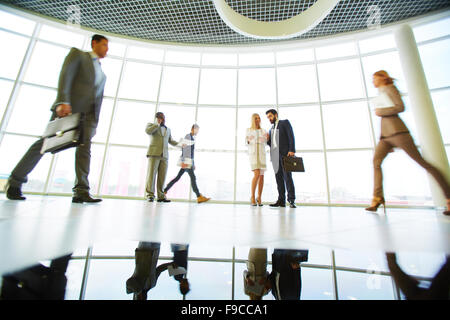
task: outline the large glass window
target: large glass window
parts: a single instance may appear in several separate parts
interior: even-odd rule
[[[9,44],[0,51],[0,76],[5,78],[14,79],[17,77],[19,69],[22,63],[29,42],[29,38],[12,34],[4,31],[0,31],[0,42],[4,44]]]
[[[4,11],[0,11],[0,27],[10,30],[28,35],[31,35],[33,31],[36,24],[35,22],[29,19],[24,18],[14,14],[9,13]]]
[[[38,41],[35,46],[24,78],[25,81],[50,87],[57,88],[58,84],[59,75],[65,58],[69,52],[68,48],[61,47],[54,45]]]
[[[102,69],[106,76],[106,80],[104,92],[104,95],[113,97],[116,96],[117,88],[120,77],[122,65],[122,60],[118,59],[110,58],[107,57],[103,59],[102,58],[101,63]]]
[[[159,101],[164,102],[186,103],[195,104],[197,101],[197,93],[199,70],[198,68],[174,67],[165,66],[163,70],[163,76]]]
[[[32,144],[36,142],[39,139],[35,138],[13,135],[5,135],[0,146],[0,176],[8,176]],[[45,155],[31,173],[29,174],[27,183],[23,185],[23,191],[26,192],[30,191],[37,192],[44,192],[44,187],[48,176],[51,158],[49,155]]]
[[[233,54],[211,53],[204,53],[202,57],[202,65],[206,65],[204,66],[210,65],[231,66],[236,66],[237,64],[237,54]]]
[[[323,113],[325,130],[326,146],[329,149],[356,148],[369,148],[373,146],[371,135],[370,121],[368,115],[368,108],[366,102],[350,102],[352,103],[336,104],[331,104],[323,105]]]
[[[309,49],[292,50],[280,51],[276,53],[277,57],[277,63],[278,65],[283,64],[301,62],[313,61],[314,59],[314,49],[309,48]]]
[[[280,119],[288,119],[292,123],[296,144],[296,153],[304,159],[306,172],[294,174],[297,201],[301,203],[324,203],[339,204],[368,203],[372,194],[373,175],[372,160],[374,146],[380,136],[380,120],[369,105],[369,99],[378,94],[372,83],[372,74],[381,69],[388,71],[396,80],[397,87],[404,95],[405,111],[400,115],[418,145],[419,140],[393,32],[386,31],[367,38],[312,42],[305,46],[279,46],[262,50],[245,49],[175,48],[110,37],[108,56],[100,62],[107,77],[104,100],[96,135],[93,139],[93,160],[90,178],[93,191],[104,195],[140,197],[144,195],[147,167],[146,151],[150,142],[145,130],[147,123],[154,122],[155,111],[164,112],[174,140],[178,141],[190,132],[192,124],[199,123],[200,131],[196,139],[196,172],[200,189],[217,201],[249,201],[252,176],[245,141],[245,131],[250,127],[252,113],[260,114],[262,128],[269,130],[271,126],[265,113],[268,108],[278,109]],[[91,33],[64,25],[33,21],[1,10],[0,15],[0,40],[13,46],[14,50],[3,50],[0,54],[0,109],[4,139],[0,139],[2,154],[15,154],[1,161],[0,173],[7,176],[34,139],[42,133],[51,115],[50,108],[54,102],[59,75],[64,60],[72,45],[90,51]],[[447,60],[450,55],[447,26],[450,19],[446,18],[434,22],[413,27],[446,148],[450,143],[450,134],[445,126],[450,118],[448,102],[450,81]],[[388,157],[384,166],[386,198],[389,202],[405,205],[427,205],[432,203],[426,173],[401,151]],[[74,179],[72,150],[53,156],[47,156],[32,173],[26,191],[70,193]],[[276,186],[267,146],[263,201],[272,201]],[[186,200],[193,196],[187,175],[170,190],[169,197]],[[169,146],[169,167],[166,183],[178,173],[179,147]],[[406,179],[405,174],[413,174],[418,182],[407,186],[398,182]],[[2,118],[11,96],[11,111],[6,118]],[[24,69],[23,79],[16,79],[22,65]],[[25,60],[25,54],[31,43],[31,56]],[[20,138],[24,141],[21,149],[14,145]],[[33,30],[40,30],[36,38],[32,38]]]
[[[293,107],[281,107],[278,113],[280,119],[288,119],[290,122],[293,129],[295,141],[295,146],[297,150],[306,150],[323,149],[322,128],[320,111],[320,107],[316,104],[311,106]]]
[[[197,148],[204,149],[227,150],[235,150],[235,139],[236,135],[235,131],[236,117],[236,108],[203,108],[198,108],[197,122],[201,128],[201,136],[200,133],[196,144]]]
[[[318,95],[316,74],[314,65],[304,65],[306,66],[285,67],[281,67],[277,69],[278,102],[281,104],[314,102],[318,101]]]
[[[420,57],[421,59],[426,76],[428,85],[430,89],[450,86],[450,79],[449,75],[450,71],[450,66],[448,57],[450,56],[450,40],[444,40],[440,41],[431,43],[424,45],[419,46]],[[439,54],[435,53],[439,52]]]
[[[46,25],[43,25],[41,29],[38,37],[41,39],[69,46],[80,48],[83,46],[84,40],[84,35],[74,32],[69,31],[68,28],[55,27]]]
[[[13,86],[13,82],[11,81],[0,80],[0,119],[2,119],[5,110],[10,97],[11,91]]]
[[[157,99],[159,84],[161,73],[161,66],[149,64],[132,62],[127,62],[125,68],[119,92],[119,96],[125,98],[143,100],[156,101]]]
[[[369,97],[373,97],[378,95],[378,89],[374,87],[373,82],[373,74],[380,70],[384,70],[388,72],[390,76],[395,79],[395,84],[400,92],[407,92],[406,84],[404,79],[399,55],[397,51],[396,51],[387,53],[367,56],[362,58],[363,65],[364,71],[364,77],[366,82],[366,86]]]
[[[322,63],[318,63],[318,73],[320,84],[321,101],[342,100],[360,98],[364,97],[360,64],[359,59],[351,59],[342,61]]]
[[[235,157],[234,153],[229,152],[198,152],[197,150],[195,157],[196,169],[196,173],[199,190],[209,197],[215,200],[233,201],[234,193],[234,167]]]
[[[236,93],[237,71],[234,69],[202,69],[201,76],[199,98],[199,104],[215,104],[232,105],[236,104]]]
[[[72,193],[72,188],[74,187],[75,177],[75,149],[73,148],[57,154],[55,169],[49,189],[50,192],[61,193]],[[98,185],[104,153],[105,146],[93,144],[91,147],[91,156],[89,178],[90,192],[93,194],[97,194]]]
[[[328,46],[324,46],[316,48],[316,58],[319,60],[334,58],[340,57],[351,56],[356,55],[357,53],[356,43],[354,42],[349,42],[345,43],[341,43]]]
[[[271,68],[263,68],[259,69],[239,69],[239,105],[262,105],[275,104],[276,100],[275,69]]]
[[[155,61],[159,62],[163,60],[164,55],[164,51],[160,49],[149,48],[145,47],[133,46],[129,46],[128,49],[127,54],[127,58],[136,59],[142,60]]]
[[[368,203],[372,197],[373,191],[373,169],[372,152],[368,151],[351,151],[346,152],[327,152],[328,171],[330,190],[330,200],[334,203]]]
[[[393,34],[387,34],[385,35],[373,37],[367,39],[359,40],[359,44],[360,50],[361,53],[365,53],[382,50],[396,48],[395,38]]]
[[[435,109],[439,125],[443,140],[445,144],[450,144],[450,128],[448,124],[450,121],[450,90],[445,90],[443,91],[433,92],[432,95],[433,104]]]
[[[103,186],[100,192],[107,195],[142,197],[144,196],[148,163],[146,155],[147,150],[144,148],[120,147],[112,147],[109,149],[103,180]]]
[[[144,146],[148,146],[149,142],[149,136],[145,131],[148,123],[154,123],[155,105],[151,103],[134,102],[124,101],[119,101],[116,106],[113,125],[112,125],[110,141],[112,143]]]
[[[8,124],[7,131],[11,132],[32,134],[38,136],[42,135],[51,116],[51,112],[50,110],[56,98],[56,90],[37,87],[23,84],[20,88],[19,94],[15,103],[11,117]]]

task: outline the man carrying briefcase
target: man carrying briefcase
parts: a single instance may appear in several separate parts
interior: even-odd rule
[[[295,157],[295,141],[292,127],[289,120],[279,120],[277,111],[275,109],[271,109],[266,112],[267,117],[272,125],[272,127],[269,132],[267,142],[270,147],[270,151],[271,159],[276,178],[278,193],[278,198],[276,202],[269,205],[272,207],[286,207],[286,190],[287,188],[288,201],[290,205],[290,208],[296,208],[295,201],[295,189],[291,171],[284,170],[283,157]]]
[[[53,113],[51,120],[68,116],[74,113],[81,113],[85,115],[85,119],[83,127],[83,142],[76,147],[75,162],[76,181],[74,186],[72,202],[76,203],[93,202],[100,202],[101,200],[90,197],[88,176],[90,171],[91,141],[96,132],[103,96],[106,77],[101,68],[99,60],[106,56],[108,49],[108,38],[97,34],[92,37],[91,42],[92,51],[85,52],[73,47],[66,57],[60,73],[56,100],[51,109]],[[8,180],[6,194],[9,200],[26,200],[21,191],[22,184],[27,182],[27,176],[35,167],[42,157],[41,150],[45,138],[41,138],[32,145],[13,170]]]

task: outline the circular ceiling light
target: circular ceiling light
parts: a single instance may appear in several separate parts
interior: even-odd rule
[[[258,39],[287,39],[299,36],[307,32],[312,29],[322,21],[334,8],[338,4],[339,0],[318,0],[310,7],[301,13],[286,20],[269,22],[261,21],[248,18],[240,14],[234,10],[227,4],[225,0],[213,0],[216,9],[222,20],[232,29],[242,35]]]

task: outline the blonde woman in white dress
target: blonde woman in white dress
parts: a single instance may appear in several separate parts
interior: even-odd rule
[[[254,176],[252,180],[251,191],[251,206],[262,206],[261,198],[264,182],[264,173],[266,169],[266,157],[265,146],[267,145],[268,133],[260,127],[261,120],[260,116],[256,113],[252,115],[251,127],[246,130],[246,143],[248,147],[248,151],[251,169],[254,173]],[[255,200],[255,193],[258,186],[258,196]]]

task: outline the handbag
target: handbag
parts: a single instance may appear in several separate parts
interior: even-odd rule
[[[40,152],[42,154],[50,152],[50,153],[54,154],[63,150],[82,144],[83,138],[82,134],[83,132],[82,128],[84,120],[84,114],[76,113],[62,118],[58,118],[49,122],[43,135],[44,141]]]
[[[285,171],[288,172],[305,172],[303,161],[302,157],[297,157],[293,156],[291,157],[287,156],[283,156],[283,166]]]
[[[191,158],[186,158],[180,157],[177,164],[180,167],[184,169],[191,169],[192,167],[193,162]]]

